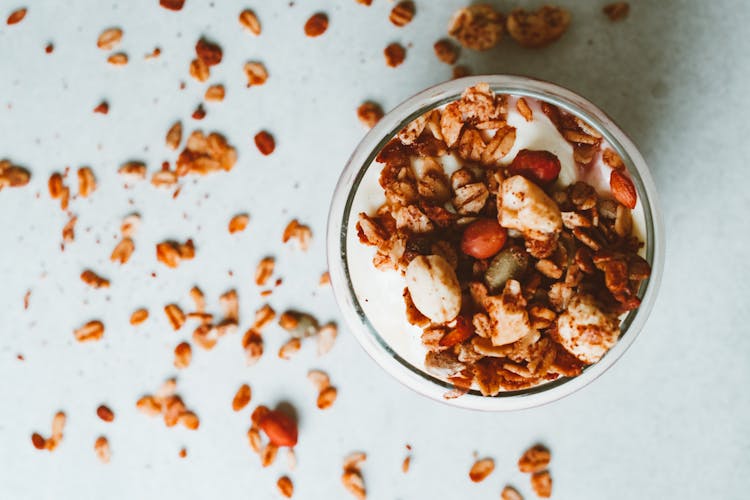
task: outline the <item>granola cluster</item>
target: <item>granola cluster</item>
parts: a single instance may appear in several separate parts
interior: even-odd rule
[[[534,112],[525,99],[493,93],[485,83],[466,90],[461,98],[440,109],[432,110],[410,123],[381,150],[376,160],[383,165],[380,180],[387,201],[374,214],[360,213],[357,228],[360,242],[377,248],[373,263],[377,269],[402,272],[407,285],[403,292],[408,322],[423,328],[422,341],[426,348],[425,369],[464,391],[475,385],[485,396],[532,387],[563,376],[577,376],[585,366],[597,362],[619,338],[620,315],[639,306],[638,289],[650,272],[650,266],[638,253],[643,244],[632,234],[631,210],[635,205],[635,189],[620,158],[591,126],[545,102],[538,107],[573,147],[577,167],[583,171],[599,159],[612,169],[612,197],[600,195],[591,185],[579,181],[565,187],[557,181],[561,168],[559,158],[547,151],[520,150],[513,159],[507,157],[515,142],[516,129],[507,123],[508,108],[514,101],[519,113],[530,122]],[[445,166],[458,162],[457,170]]]

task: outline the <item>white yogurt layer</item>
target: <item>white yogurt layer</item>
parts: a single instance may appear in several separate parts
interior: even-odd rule
[[[372,214],[386,201],[379,179],[383,164],[374,161],[367,170],[353,199],[347,230],[347,262],[354,291],[361,306],[369,321],[383,339],[395,353],[412,365],[424,371],[424,359],[427,352],[421,341],[422,329],[407,322],[403,293],[406,283],[405,279],[399,271],[380,271],[373,266],[372,260],[377,248],[360,243],[357,233],[358,214],[362,212]],[[558,183],[564,187],[581,179],[590,184],[602,195],[610,195],[609,180],[611,168],[604,163],[599,152],[593,165],[584,172],[580,170],[573,157],[573,148],[541,110],[539,102],[529,98],[525,98],[533,112],[533,120],[528,122],[516,111],[515,98],[509,97],[507,123],[516,128],[516,139],[512,149],[502,160],[502,164],[509,164],[521,149],[546,150],[556,155],[562,164]],[[632,210],[633,224],[633,234],[643,241],[646,227],[643,207],[639,196],[636,208]],[[460,167],[458,159],[445,155],[441,160],[448,175]],[[610,147],[605,142],[600,150]]]

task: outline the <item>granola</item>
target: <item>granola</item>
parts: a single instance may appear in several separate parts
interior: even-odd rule
[[[638,294],[642,281],[650,275],[650,266],[639,254],[642,246],[630,211],[637,205],[637,192],[621,160],[593,126],[543,101],[493,93],[485,83],[466,90],[461,98],[413,120],[378,153],[377,160],[382,169],[379,180],[386,202],[371,213],[360,212],[356,228],[360,243],[376,248],[372,265],[383,271],[394,271],[403,275],[406,319],[422,330],[426,371],[454,384],[458,391],[452,398],[473,387],[486,396],[537,386],[558,378],[579,375],[585,366],[598,362],[620,337],[620,316],[640,305]],[[526,149],[516,143],[516,126],[533,126],[542,119],[562,143],[569,143],[574,155],[564,165],[553,152]],[[600,178],[609,174],[609,189]]]

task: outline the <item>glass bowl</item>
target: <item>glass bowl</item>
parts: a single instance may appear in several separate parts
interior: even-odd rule
[[[663,224],[657,203],[655,186],[646,162],[630,139],[605,113],[583,97],[552,83],[519,76],[503,75],[485,75],[457,79],[434,86],[408,99],[383,117],[366,135],[353,153],[342,173],[335,190],[329,214],[327,230],[327,253],[330,278],[336,300],[348,326],[364,349],[381,367],[406,386],[423,395],[462,408],[493,411],[517,410],[545,404],[570,394],[592,382],[617,361],[634,341],[642,329],[653,306],[663,270],[664,248]],[[381,148],[412,120],[426,112],[458,99],[464,90],[480,83],[487,83],[494,92],[540,99],[553,104],[577,116],[596,128],[622,158],[636,187],[645,222],[643,238],[645,243],[644,257],[652,267],[651,276],[642,283],[638,295],[642,300],[640,307],[628,313],[621,322],[621,332],[618,342],[597,362],[588,366],[576,377],[558,379],[529,389],[501,392],[495,396],[483,396],[476,389],[451,400],[443,396],[455,386],[426,372],[422,365],[409,360],[403,348],[385,339],[368,318],[352,283],[352,279],[367,279],[367,273],[382,273],[368,262],[369,269],[354,268],[348,247],[350,234],[356,239],[355,226],[358,214],[353,208],[355,196],[369,196],[358,191],[368,187],[361,181],[379,175],[381,165],[373,162]],[[393,299],[401,302],[403,307],[401,294]],[[383,324],[384,319],[380,314],[377,321]]]

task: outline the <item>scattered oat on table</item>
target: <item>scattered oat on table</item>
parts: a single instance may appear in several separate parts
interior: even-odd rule
[[[365,127],[370,128],[374,127],[384,115],[384,113],[380,105],[371,101],[366,101],[357,108],[357,115],[360,121]]]
[[[328,27],[329,22],[328,17],[325,13],[316,13],[309,18],[305,24],[304,29],[305,34],[309,37],[316,37],[320,36],[325,33]]]
[[[603,7],[603,13],[608,17],[610,21],[615,22],[623,20],[628,16],[630,10],[630,6],[628,2],[616,2],[607,5]]]
[[[395,68],[401,65],[404,61],[406,57],[406,49],[400,44],[395,42],[388,45],[384,50],[384,54],[387,66]]]
[[[473,464],[469,472],[469,476],[472,482],[480,482],[487,478],[494,470],[495,467],[494,460],[490,458],[483,458],[485,459],[478,460]]]

